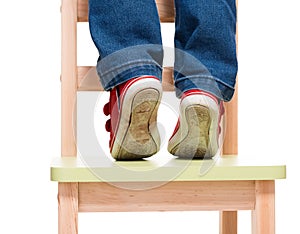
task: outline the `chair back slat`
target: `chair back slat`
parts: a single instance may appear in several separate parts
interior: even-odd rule
[[[156,0],[157,5],[160,17],[160,21],[163,22],[174,22],[174,18],[175,13],[174,8],[174,1],[172,0]],[[78,22],[87,22],[88,20],[88,0],[78,0]]]

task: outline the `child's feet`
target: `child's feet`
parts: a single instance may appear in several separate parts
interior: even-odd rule
[[[179,119],[174,131],[174,132],[169,141],[168,150],[173,155],[183,158],[211,158],[215,156],[219,148],[219,137],[221,129],[220,122],[224,112],[223,102],[219,100],[211,94],[200,90],[191,90],[184,93],[181,100]]]
[[[156,123],[158,106],[160,102],[162,91],[161,83],[158,78],[151,76],[144,76],[132,79],[116,87],[110,91],[110,101],[104,107],[104,112],[106,115],[110,115],[111,119],[108,120],[106,124],[106,129],[110,134],[110,151],[113,157],[118,160],[136,160],[151,156],[159,150],[160,144],[160,139]]]

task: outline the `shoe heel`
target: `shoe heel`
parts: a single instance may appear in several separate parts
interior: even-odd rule
[[[120,145],[120,150],[117,156],[117,160],[135,160],[151,156],[156,153],[159,149],[160,140],[156,124],[157,113],[158,107],[160,100],[160,92],[153,88],[148,88],[140,91],[136,93],[133,99],[131,109],[131,113],[129,126],[127,130],[123,141]]]
[[[212,157],[209,152],[209,143],[210,145],[209,131],[211,123],[211,118],[209,108],[205,106],[199,105],[191,105],[185,108],[185,117],[187,124],[188,130],[186,136],[182,136],[182,141],[172,149],[171,148],[171,153],[182,158],[210,158]]]

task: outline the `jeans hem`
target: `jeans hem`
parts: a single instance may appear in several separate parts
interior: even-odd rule
[[[220,80],[214,77],[210,76],[187,76],[189,77],[184,77],[176,80],[175,82],[176,92],[176,97],[181,98],[183,92],[185,92],[192,89],[200,89],[202,90],[210,93],[217,97],[218,99],[223,100],[227,102],[230,101],[234,93],[235,89],[231,86]]]
[[[108,91],[120,84],[125,82],[133,78],[146,75],[153,76],[157,77],[158,79],[162,80],[162,70],[161,66],[154,62],[150,60],[141,60],[137,61],[132,61],[127,63],[103,72],[101,69],[100,65],[101,61],[97,63],[97,71],[100,78],[100,81],[104,89],[104,90]]]

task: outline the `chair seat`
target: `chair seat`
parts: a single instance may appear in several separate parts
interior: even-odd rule
[[[241,156],[237,157],[232,155],[230,156],[222,157],[212,160],[187,160],[177,159],[169,156],[156,158],[152,160],[134,161],[120,161],[116,162],[104,157],[87,157],[83,158],[77,157],[68,157],[56,158],[51,165],[51,180],[61,182],[133,182],[168,181],[220,181],[243,180],[269,180],[282,179],[286,178],[286,166],[279,163],[275,163],[254,159],[248,156],[244,158]]]

